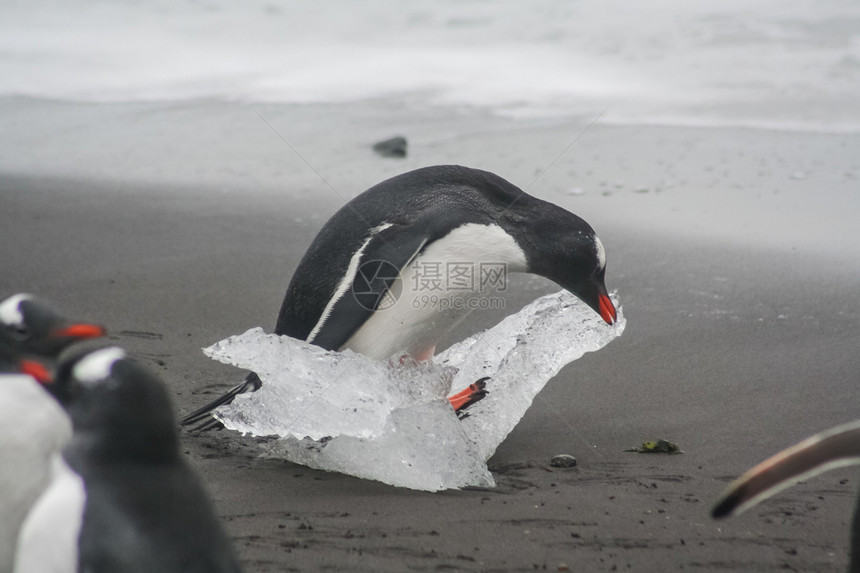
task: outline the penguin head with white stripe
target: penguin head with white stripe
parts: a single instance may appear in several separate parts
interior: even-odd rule
[[[73,343],[85,339],[105,336],[105,329],[101,326],[84,323],[71,323],[42,301],[28,294],[21,293],[9,297],[0,303],[0,371],[9,372],[24,372],[44,383],[52,379],[50,368],[61,352]]]
[[[108,347],[95,350],[80,351],[70,356],[60,364],[54,384],[46,386],[69,413],[76,436],[87,435],[88,439],[82,442],[99,454],[114,457],[153,460],[165,458],[173,459],[177,454],[177,440],[172,405],[164,386],[152,372],[128,357],[122,348]]]
[[[507,217],[510,221],[506,227],[526,255],[528,272],[540,275],[553,281],[579,298],[597,312],[607,324],[615,324],[617,313],[605,287],[606,257],[603,245],[593,229],[585,220],[558,206],[523,193],[522,198]]]
[[[22,356],[37,356],[54,359],[65,348],[76,341],[104,336],[106,332],[104,328],[98,325],[86,323],[71,323],[44,302],[29,294],[20,293],[12,296],[0,302],[0,344]]]

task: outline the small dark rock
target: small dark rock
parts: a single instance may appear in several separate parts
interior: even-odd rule
[[[397,136],[390,139],[379,142],[373,145],[373,150],[380,155],[384,157],[396,157],[401,158],[406,157],[408,145],[406,138],[401,136]]]
[[[549,464],[553,467],[562,468],[568,468],[577,466],[577,461],[575,457],[571,455],[567,454],[562,454],[554,456],[551,460]]]

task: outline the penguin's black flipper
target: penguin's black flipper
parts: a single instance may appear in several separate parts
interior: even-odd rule
[[[308,342],[329,350],[339,350],[386,301],[386,297],[396,296],[389,291],[402,272],[428,242],[428,234],[410,232],[407,226],[399,224],[386,224],[365,241],[353,256],[354,262],[353,274],[344,276],[347,287],[336,291],[323,310],[314,328],[306,338]]]
[[[373,314],[394,281],[398,278],[400,270],[419,252],[427,240],[423,235],[416,235],[407,240],[394,240],[403,231],[399,225],[387,225],[384,229],[369,237],[355,256],[358,265],[346,291],[336,294],[319,319],[319,327],[314,329],[306,340],[328,350],[338,350],[369,316]],[[203,431],[221,427],[220,422],[208,420],[213,410],[232,401],[239,394],[257,390],[263,385],[257,374],[252,371],[243,382],[204,406],[182,418],[179,423],[182,427],[206,422],[193,429]]]
[[[252,372],[247,375],[244,381],[216,399],[193,412],[180,419],[179,426],[187,426],[197,424],[204,421],[205,423],[194,429],[203,431],[213,429],[220,426],[220,422],[213,420],[208,420],[213,410],[223,405],[231,403],[236,396],[243,393],[256,391],[261,387],[262,383],[260,379],[256,373]],[[211,421],[218,422],[212,426],[209,422]]]
[[[189,431],[194,432],[205,432],[213,430],[221,430],[225,428],[224,424],[219,420],[213,417],[204,420],[197,425],[189,428]]]

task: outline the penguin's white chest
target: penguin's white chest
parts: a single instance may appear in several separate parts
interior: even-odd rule
[[[38,571],[57,573],[75,573],[78,569],[78,539],[80,534],[86,498],[85,486],[82,478],[68,466],[61,454],[57,453],[52,457],[51,482],[33,506],[22,526],[16,552],[14,573],[28,573]]]
[[[379,360],[407,354],[419,360],[425,360],[431,357],[439,340],[466,317],[472,310],[501,307],[508,273],[526,271],[527,265],[525,254],[512,237],[497,225],[483,225],[471,223],[457,228],[444,237],[428,245],[402,269],[378,308],[343,347]]]
[[[71,437],[71,422],[55,400],[30,376],[18,374],[0,375],[0,481],[0,571],[6,572],[11,571],[19,530],[30,508],[48,484],[51,459]]]

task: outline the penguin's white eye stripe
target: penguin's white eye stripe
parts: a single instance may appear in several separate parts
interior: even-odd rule
[[[598,261],[598,266],[597,270],[600,271],[604,269],[606,264],[606,257],[604,248],[601,241],[595,236],[594,240],[596,247],[596,254]]]
[[[116,347],[110,347],[93,352],[82,359],[73,367],[72,373],[75,379],[86,385],[93,385],[107,378],[110,374],[111,368],[115,362],[126,357],[126,353],[123,349]]]
[[[14,295],[8,298],[0,304],[0,322],[10,326],[23,326],[24,318],[19,308],[21,301],[33,299],[32,295],[22,293]]]

